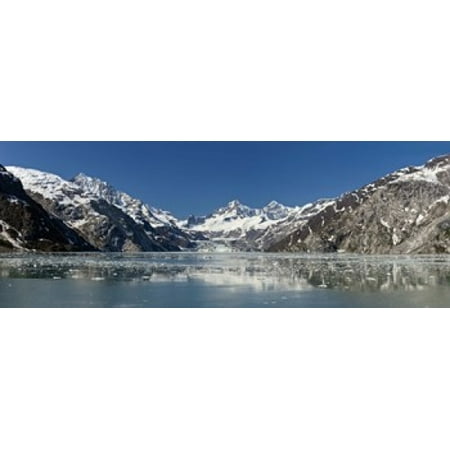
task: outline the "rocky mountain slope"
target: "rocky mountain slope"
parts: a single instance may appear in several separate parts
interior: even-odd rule
[[[371,254],[414,253],[450,253],[450,154],[430,160],[423,166],[406,168],[388,175],[362,188],[343,195],[329,204],[321,211],[300,224],[296,230],[278,242],[268,247],[270,251],[334,252],[338,251]]]
[[[0,251],[24,251],[28,250],[49,251],[91,251],[95,249],[72,229],[57,218],[48,214],[40,204],[35,201],[25,192],[20,180],[2,166],[0,166]]]
[[[192,249],[195,247],[194,240],[204,238],[197,233],[192,233],[179,227],[179,221],[169,212],[152,207],[133,197],[116,189],[107,183],[97,178],[90,177],[83,174],[79,174],[70,181],[79,186],[85,194],[105,201],[109,204],[119,209],[125,214],[132,218],[137,225],[145,230],[149,237],[154,238],[165,246],[167,250],[174,251]]]
[[[73,180],[67,181],[56,175],[36,170],[8,166],[8,170],[21,180],[27,193],[47,211],[57,217],[80,234],[83,238],[97,248],[103,251],[178,251],[192,245],[186,234],[171,223],[169,217],[155,210],[155,215],[150,209],[140,202],[118,191],[100,180],[82,175],[77,176]]]
[[[117,207],[134,219],[137,222],[142,224],[146,222],[152,226],[158,228],[166,226],[177,227],[177,219],[169,212],[160,210],[149,206],[125,193],[119,191],[109,184],[97,178],[91,177],[81,173],[73,178],[71,182],[79,187],[85,194],[97,199],[101,199]]]

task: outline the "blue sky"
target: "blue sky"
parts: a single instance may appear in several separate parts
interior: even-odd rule
[[[191,214],[207,214],[234,199],[238,199],[249,206],[260,207],[274,199],[288,205],[299,205],[321,198],[332,197],[366,184],[394,170],[410,165],[418,165],[435,156],[450,153],[450,143],[440,142],[214,142],[1,142],[0,147],[0,164],[36,168],[70,178],[81,172],[104,179],[118,188],[155,206],[164,208],[181,217]]]

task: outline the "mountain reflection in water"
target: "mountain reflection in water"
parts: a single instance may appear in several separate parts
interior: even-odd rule
[[[322,306],[359,306],[357,298],[363,299],[365,294],[374,294],[372,303],[362,306],[395,306],[394,298],[401,298],[397,306],[445,306],[450,305],[450,256],[385,256],[268,254],[244,254],[156,253],[122,254],[95,253],[91,254],[50,254],[2,255],[0,259],[0,306],[13,306],[12,293],[20,281],[31,280],[49,280],[56,286],[57,282],[71,281],[65,288],[70,298],[71,291],[81,289],[78,298],[90,291],[100,292],[101,286],[105,286],[103,303],[89,306],[117,306],[108,304],[108,300],[114,287],[121,292],[121,306],[146,306],[138,303],[127,304],[127,298],[135,294],[136,298],[159,298],[152,306],[258,306],[277,305],[284,299],[292,299],[292,303],[287,301],[284,306],[315,306],[314,299]],[[169,297],[176,294],[179,300],[172,305]],[[208,304],[208,299],[221,298],[220,302]],[[303,302],[296,304],[294,298],[302,298]],[[201,304],[196,303],[195,298],[203,298]],[[338,300],[327,303],[327,298]],[[10,300],[5,301],[5,295],[9,295]],[[46,306],[62,306],[57,303]],[[65,306],[87,306],[71,304]],[[50,287],[47,294],[51,295]]]

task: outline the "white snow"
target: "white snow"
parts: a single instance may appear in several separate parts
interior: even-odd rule
[[[125,193],[119,191],[102,180],[81,174],[70,181],[66,180],[59,176],[34,169],[30,169],[13,166],[8,166],[7,170],[20,179],[25,189],[30,192],[41,196],[64,207],[79,208],[86,213],[84,218],[72,221],[69,225],[79,230],[94,217],[101,217],[90,205],[93,201],[103,200],[117,207],[134,219],[138,223],[148,222],[154,228],[166,226],[176,226],[178,220],[168,212],[151,207]]]
[[[395,229],[394,230],[394,231],[392,235],[392,242],[394,246],[397,246],[401,241],[401,237],[398,236]]]
[[[222,237],[226,237],[232,234],[236,237],[242,237],[252,230],[264,230],[287,217],[295,208],[285,206],[273,201],[263,208],[259,209],[254,209],[242,204],[238,201],[234,200],[224,207],[219,209],[210,216],[206,218],[203,223],[190,227],[191,230],[222,235]]]
[[[415,222],[416,227],[417,226],[422,224],[425,219],[425,217],[421,214],[419,214]]]
[[[20,180],[25,189],[42,195],[46,198],[57,201],[68,202],[68,195],[70,195],[77,198],[82,196],[82,192],[77,186],[70,182],[65,180],[57,175],[48,173],[33,169],[30,169],[13,166],[8,166],[7,170]]]
[[[13,229],[9,224],[2,220],[0,220],[0,227],[4,230],[0,232],[0,237],[4,240],[10,243],[14,248],[18,249],[22,249],[22,247],[19,241],[12,238],[7,231],[9,229]],[[17,234],[20,236],[19,232]],[[15,228],[14,231],[16,231]]]
[[[186,220],[181,225],[189,230],[200,232],[208,238],[208,242],[198,242],[199,249],[208,251],[225,249],[229,252],[241,248],[249,248],[249,244],[252,249],[263,249],[268,242],[273,242],[281,239],[297,229],[302,225],[312,216],[335,204],[335,200],[326,199],[298,207],[289,207],[274,201],[262,208],[252,208],[234,200],[224,207],[219,209],[210,216],[197,219],[201,219],[199,224],[188,226]]]
[[[117,207],[134,219],[138,223],[148,222],[152,227],[177,226],[177,219],[169,212],[148,206],[141,201],[127,194],[116,189],[107,183],[97,178],[91,177],[84,174],[79,174],[72,181],[81,188],[84,192],[92,196],[97,199],[102,199]]]
[[[408,173],[408,169],[403,169],[396,172],[397,176],[394,180],[388,184],[393,184],[401,182],[407,182],[420,181],[430,183],[440,183],[438,176],[438,174],[449,170],[448,167],[443,166],[439,166],[431,168],[426,165],[414,167],[412,173]]]
[[[208,217],[198,218],[196,225],[189,225],[187,220],[181,221],[168,212],[148,205],[113,187],[100,179],[81,174],[69,182],[56,175],[36,170],[10,166],[6,169],[22,181],[25,189],[65,206],[76,208],[83,205],[83,211],[98,215],[90,206],[91,201],[104,200],[120,209],[138,223],[149,223],[153,228],[166,227],[180,228],[187,232],[191,231],[203,233],[209,240],[199,242],[199,248],[208,252],[212,247],[216,251],[231,251],[236,241],[247,242],[252,239],[260,244],[266,239],[281,238],[305,224],[309,218],[330,207],[336,212],[344,211],[345,207],[338,209],[336,199],[321,200],[298,207],[285,206],[277,201],[272,201],[262,208],[254,208],[247,206],[236,200],[217,210]],[[389,184],[418,181],[436,184],[440,183],[440,174],[449,171],[449,164],[445,161],[439,163],[403,169],[389,175]],[[88,217],[75,219],[71,225],[77,228],[83,227],[88,221]],[[450,195],[445,195],[429,206],[439,202],[450,203]],[[411,220],[419,226],[425,218],[420,214]],[[401,239],[393,230],[392,242],[397,245]],[[389,230],[393,229],[386,220],[381,218],[380,223]],[[362,189],[362,193],[368,191],[376,186],[373,182]],[[355,193],[351,193],[358,202],[365,198]],[[412,207],[409,214],[417,214]]]
[[[430,209],[435,205],[439,203],[442,203],[449,204],[450,200],[450,195],[446,194],[448,195],[443,196],[436,200],[434,202],[429,205],[428,209]]]

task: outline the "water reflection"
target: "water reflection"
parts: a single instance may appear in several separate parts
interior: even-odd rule
[[[121,281],[132,283],[185,283],[198,282],[217,287],[240,288],[244,286],[257,292],[280,291],[304,291],[320,289],[366,292],[419,291],[438,286],[450,289],[450,257],[434,256],[406,257],[378,257],[338,255],[269,255],[255,254],[209,255],[185,253],[183,254],[125,254],[4,255],[0,257],[0,279],[14,279],[83,280],[92,282]]]

